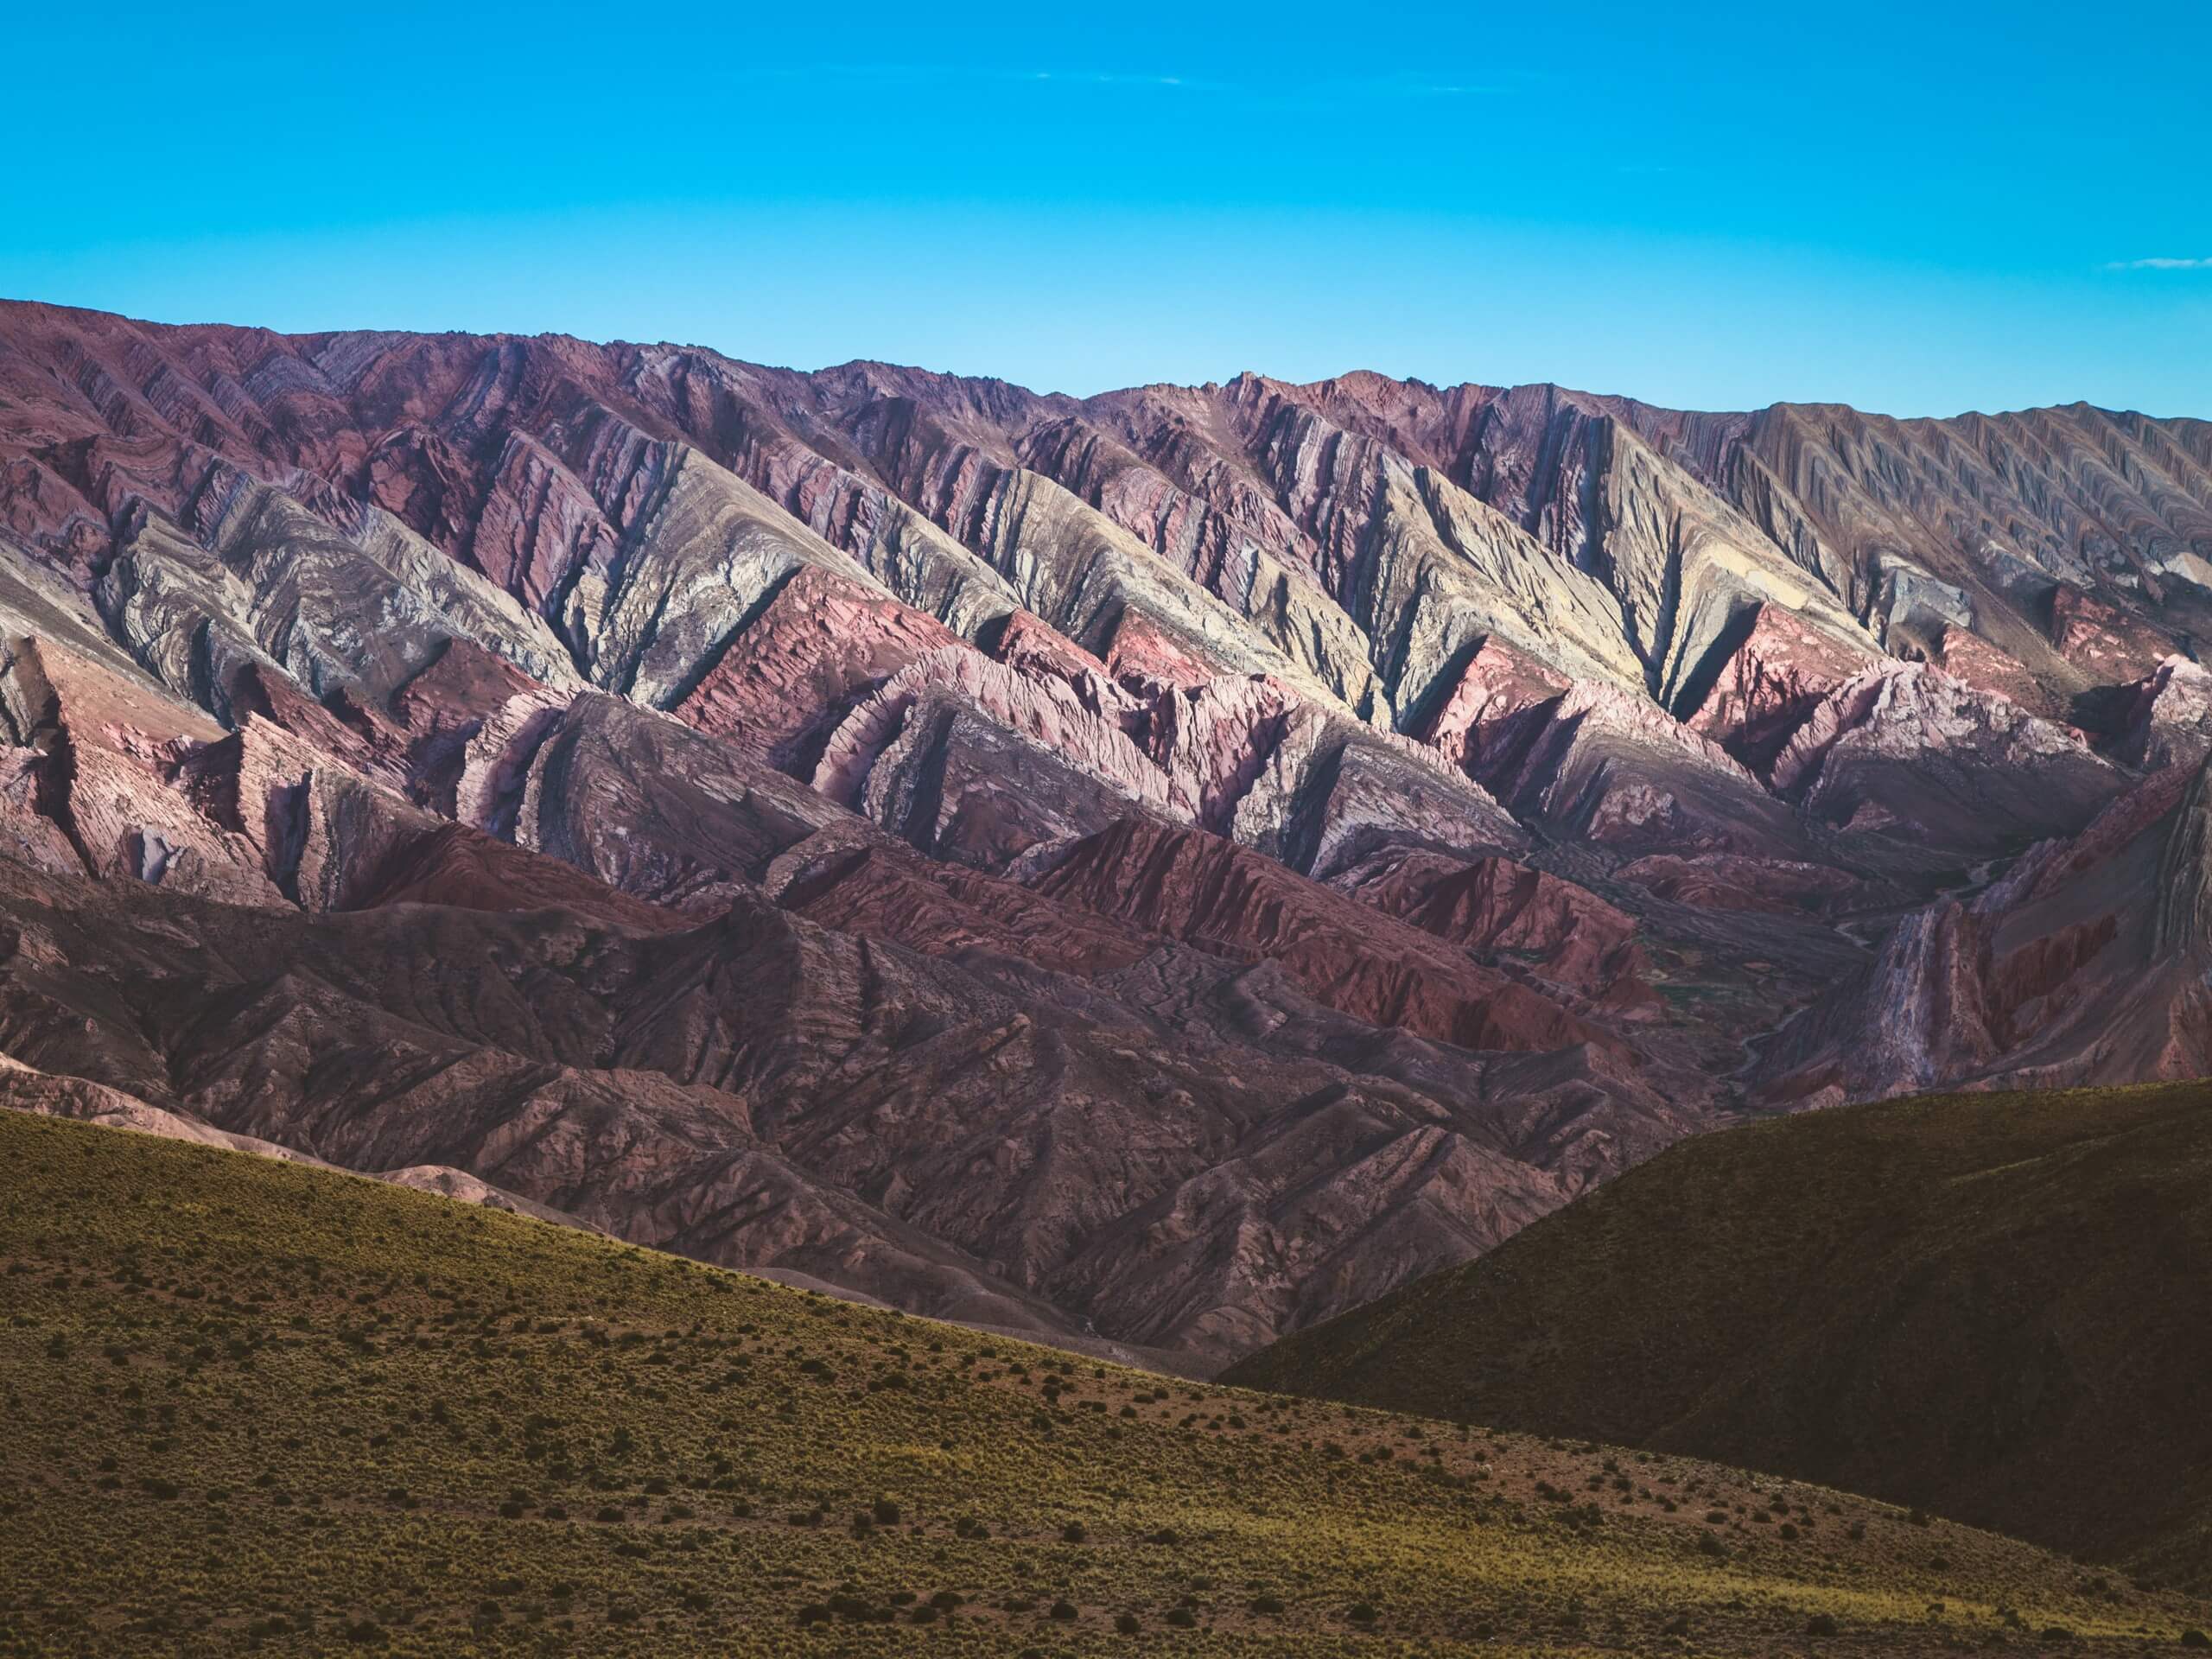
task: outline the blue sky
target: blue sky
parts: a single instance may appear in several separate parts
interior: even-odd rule
[[[1548,379],[1700,408],[1828,398],[1910,415],[2073,400],[2212,417],[2212,6],[2165,0],[2080,4],[1615,5],[1029,7],[721,6],[66,7],[42,0],[11,20],[11,158],[0,174],[0,294],[112,308],[157,320],[518,331],[685,340],[799,367],[874,356],[1082,393],[1148,380],[1224,378],[1244,367],[1302,379],[1363,365],[1440,382]]]

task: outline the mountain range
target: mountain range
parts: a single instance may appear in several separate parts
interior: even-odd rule
[[[1472,1256],[1680,1139],[1751,1118],[1926,1089],[2129,1083],[2212,1071],[2211,679],[2195,656],[2212,614],[2212,425],[2087,408],[1902,421],[1828,405],[1691,414],[1551,386],[1440,388],[1376,376],[1139,388],[1084,399],[871,363],[802,374],[688,346],[391,332],[294,336],[10,303],[0,317],[0,1040],[15,1103],[401,1176],[647,1243],[1051,1342],[1198,1373]]]

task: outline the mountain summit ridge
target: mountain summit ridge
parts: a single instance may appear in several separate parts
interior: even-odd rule
[[[2194,650],[2212,614],[2212,425],[2072,408],[1913,423],[1815,405],[1701,415],[1547,386],[1439,388],[1374,374],[1131,389],[1080,399],[866,361],[802,373],[684,346],[378,330],[289,335],[0,304],[0,906],[20,944],[0,969],[0,1052],[185,1120],[355,1168],[438,1165],[636,1241],[814,1278],[932,1313],[1218,1362],[1474,1254],[1680,1138],[1744,1116],[1919,1088],[2195,1076],[2212,1053],[2202,933],[2164,915],[2158,872],[2191,865],[2212,718]]]

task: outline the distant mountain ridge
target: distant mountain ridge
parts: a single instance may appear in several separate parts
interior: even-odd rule
[[[1926,423],[1811,406],[1693,415],[1546,386],[1438,388],[1367,374],[1064,397],[872,363],[799,374],[688,347],[455,334],[278,334],[13,303],[0,312],[0,904],[23,944],[0,969],[0,1052],[194,1122],[358,1168],[439,1165],[626,1236],[842,1285],[938,1313],[1221,1361],[1473,1254],[1678,1139],[1755,1111],[1946,1085],[2191,1077],[2212,1065],[2211,938],[2194,917],[2212,685],[2193,653],[2212,602],[2212,425],[2071,408]]]

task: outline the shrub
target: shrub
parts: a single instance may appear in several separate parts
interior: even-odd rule
[[[1815,1615],[1808,1620],[1805,1632],[1808,1637],[1830,1638],[1839,1635],[1839,1627],[1836,1620],[1832,1615],[1823,1613]]]

